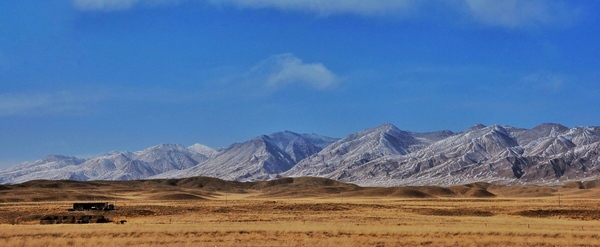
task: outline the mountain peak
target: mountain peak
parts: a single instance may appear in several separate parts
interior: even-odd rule
[[[532,130],[537,130],[552,129],[560,131],[564,131],[568,130],[568,127],[565,126],[557,123],[543,123],[534,127]]]
[[[210,158],[218,154],[218,151],[212,148],[207,146],[200,143],[196,143],[186,148],[192,152],[197,153],[203,155],[208,158]]]
[[[381,125],[373,129],[385,130],[396,129],[400,130],[396,127],[396,126],[390,123],[385,123]]]
[[[480,123],[477,124],[469,128],[467,131],[470,131],[482,129],[487,127],[487,126]]]
[[[48,155],[42,159],[43,161],[50,162],[61,160],[69,159],[72,158],[76,158],[74,157],[62,155],[50,154],[52,155]]]
[[[277,132],[273,133],[269,135],[268,136],[268,137],[277,139],[278,138],[296,138],[301,136],[300,134],[287,130],[279,132]]]
[[[160,149],[178,150],[186,149],[185,147],[180,144],[159,144],[146,149],[144,151]]]
[[[196,149],[214,149],[210,147],[200,143],[196,143],[192,145],[187,148]]]

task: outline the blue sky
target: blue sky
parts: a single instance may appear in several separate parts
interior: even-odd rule
[[[478,123],[508,125],[527,128],[546,122],[558,122],[570,127],[600,125],[600,1],[490,0],[388,0],[372,1],[350,0],[71,0],[7,0],[0,3],[0,169],[51,154],[63,154],[83,157],[102,154],[113,150],[134,151],[162,143],[205,144],[214,147],[222,147],[260,135],[286,130],[340,137],[385,123],[392,123],[402,129],[421,132],[445,129],[460,131]]]

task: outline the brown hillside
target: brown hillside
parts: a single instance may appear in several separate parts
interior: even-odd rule
[[[516,185],[514,186],[495,186],[497,187],[490,191],[499,196],[506,197],[546,197],[551,196],[557,191],[554,187],[534,186],[535,185],[528,186],[524,186]]]
[[[563,188],[569,188],[588,189],[599,188],[600,186],[600,181],[596,180],[594,181],[576,182],[570,182],[563,185]]]
[[[147,199],[154,200],[166,201],[177,200],[206,200],[208,199],[196,195],[184,193],[176,193],[172,194],[164,194],[152,196]]]

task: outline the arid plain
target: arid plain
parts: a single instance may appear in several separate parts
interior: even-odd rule
[[[108,182],[34,181],[12,186],[0,185],[0,242],[2,246],[250,246],[600,246],[600,182],[571,183],[560,187],[516,186],[503,186],[481,183],[447,187],[364,188],[319,178],[287,178],[266,182],[244,183],[224,181],[210,178],[197,177],[184,179]],[[100,224],[64,224],[40,225],[40,219],[47,215],[69,215],[77,212],[67,212],[74,202],[87,202],[103,201],[115,204],[116,211],[97,212],[114,221],[127,220],[125,224],[108,223]]]

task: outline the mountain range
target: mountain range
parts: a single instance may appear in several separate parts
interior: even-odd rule
[[[420,133],[402,130],[391,124],[386,124],[349,135],[341,139],[322,136],[315,134],[300,134],[288,131],[259,136],[245,142],[233,144],[224,149],[214,149],[198,143],[188,147],[177,144],[163,144],[135,152],[111,152],[101,156],[85,159],[59,155],[51,155],[33,162],[26,162],[5,170],[0,170],[0,184],[12,184],[41,179],[58,180],[127,180],[207,176],[229,180],[244,181],[269,180],[284,177],[323,177],[365,186],[448,185],[463,184],[483,181],[500,184],[527,184],[556,185],[568,182],[600,179],[600,127],[593,126],[569,128],[559,124],[549,123],[527,129],[497,125],[486,126],[479,124],[461,132],[443,131]]]

